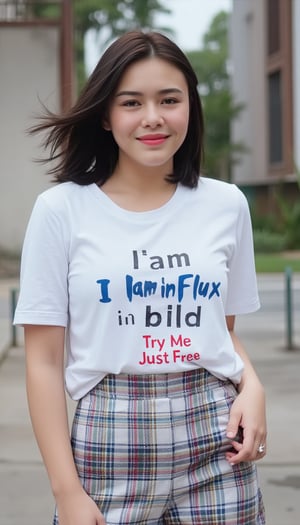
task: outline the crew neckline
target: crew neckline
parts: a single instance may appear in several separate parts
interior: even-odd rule
[[[151,218],[158,217],[163,214],[167,211],[171,210],[175,207],[180,203],[182,203],[182,196],[184,192],[185,188],[181,184],[177,184],[177,186],[174,192],[167,202],[160,207],[145,211],[133,211],[123,208],[113,201],[96,183],[92,183],[89,187],[93,194],[102,204],[108,210],[113,213],[114,216],[120,216],[124,218],[146,220]]]

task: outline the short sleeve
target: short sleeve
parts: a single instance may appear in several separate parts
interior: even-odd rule
[[[68,320],[68,256],[67,241],[63,226],[63,219],[50,208],[42,194],[37,200],[33,209],[27,228],[24,241],[21,261],[20,292],[14,319],[14,324],[33,324],[67,326]]]
[[[236,244],[229,262],[228,289],[226,305],[226,315],[232,315],[248,313],[258,310],[260,306],[259,296],[258,295],[254,253],[252,226],[248,203],[243,193],[236,187],[237,194],[239,199],[239,208],[236,225]]]

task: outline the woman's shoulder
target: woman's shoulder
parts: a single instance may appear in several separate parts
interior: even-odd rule
[[[202,213],[215,214],[230,214],[235,213],[238,217],[241,214],[248,213],[249,206],[245,194],[233,183],[202,176],[201,175],[197,187],[189,197],[190,201],[197,209],[201,209]]]
[[[91,204],[90,193],[89,186],[84,186],[71,182],[64,182],[53,186],[45,190],[38,195],[33,206],[33,215],[42,219],[51,217],[63,222],[71,220],[76,216],[81,216],[85,213],[84,209],[88,208]]]
[[[77,184],[73,182],[64,182],[55,185],[47,189],[38,195],[37,202],[42,203],[49,208],[54,210],[58,210],[62,207],[70,206],[75,205],[81,201],[83,194],[87,192],[88,186],[84,186]]]
[[[80,189],[85,187],[77,184],[73,182],[65,182],[56,184],[48,188],[39,194],[38,198],[43,199],[48,202],[54,201],[59,198],[65,198],[73,194],[80,192]]]
[[[215,202],[219,201],[225,204],[227,203],[241,205],[241,202],[245,202],[246,200],[244,193],[233,183],[207,177],[201,176],[199,180],[198,188],[198,193],[204,197],[209,201],[213,201]]]
[[[208,191],[214,192],[223,193],[225,192],[229,194],[231,193],[235,193],[237,189],[238,189],[236,185],[230,182],[204,176],[200,175],[202,176],[199,179],[199,183],[198,187],[201,188],[205,189]]]

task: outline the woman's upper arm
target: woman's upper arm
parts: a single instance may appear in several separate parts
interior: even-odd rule
[[[63,366],[64,356],[65,327],[59,326],[34,325],[24,325],[25,348],[27,364],[33,362],[43,364]]]
[[[235,316],[233,315],[228,315],[230,316],[226,316],[226,321],[227,327],[229,332],[233,332],[235,323]]]

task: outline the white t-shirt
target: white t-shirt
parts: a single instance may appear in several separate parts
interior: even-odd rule
[[[67,327],[66,342],[67,357],[65,374],[67,390],[73,399],[79,399],[97,384],[107,373],[170,373],[203,367],[222,379],[229,378],[238,384],[244,365],[235,351],[226,326],[225,316],[251,312],[259,308],[254,261],[251,223],[247,201],[241,191],[234,185],[201,177],[197,189],[190,189],[179,185],[171,199],[159,209],[145,212],[132,212],[120,208],[94,184],[82,186],[70,182],[57,185],[39,196],[33,210],[27,229],[22,255],[20,295],[15,315],[15,324],[57,325]]]

